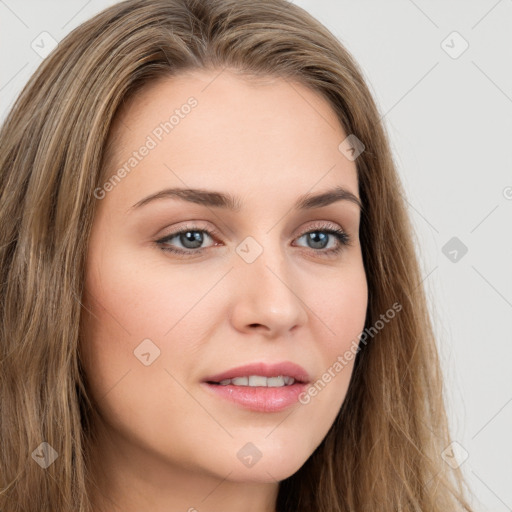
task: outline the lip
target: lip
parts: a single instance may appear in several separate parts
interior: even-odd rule
[[[298,402],[300,394],[304,392],[311,379],[306,370],[298,364],[288,361],[270,364],[263,362],[259,362],[243,365],[205,378],[201,383],[205,390],[217,397],[225,399],[238,406],[251,411],[268,413],[281,411]],[[295,379],[295,384],[279,387],[271,387],[259,386],[255,387],[232,385],[221,385],[216,383],[226,379],[232,378],[256,375],[268,377],[279,376],[289,376]]]
[[[217,383],[225,379],[234,379],[232,378],[254,375],[269,377],[278,376],[289,376],[294,378],[297,383],[306,384],[310,382],[310,377],[305,369],[301,366],[295,363],[288,361],[270,364],[263,362],[252,363],[236,367],[215,375],[210,376],[204,379],[203,382],[210,383]]]
[[[280,412],[298,402],[300,396],[306,389],[308,385],[304,383],[295,383],[291,385],[280,387],[256,387],[214,384],[206,382],[201,383],[207,393],[212,393],[214,397],[219,397],[228,401],[235,405],[254,412],[271,413]]]

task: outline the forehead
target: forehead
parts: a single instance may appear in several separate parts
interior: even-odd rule
[[[127,101],[117,115],[111,131],[108,175],[127,162],[131,155],[151,140],[154,146],[129,175],[130,187],[140,191],[151,192],[148,183],[158,181],[170,185],[200,186],[218,189],[220,181],[238,191],[243,181],[249,188],[264,185],[282,189],[297,185],[302,192],[313,187],[320,179],[326,185],[338,184],[350,188],[357,195],[357,172],[355,163],[345,158],[338,148],[346,135],[334,111],[328,101],[317,92],[298,82],[276,77],[253,77],[228,71],[193,70],[171,77],[162,78],[146,85]]]

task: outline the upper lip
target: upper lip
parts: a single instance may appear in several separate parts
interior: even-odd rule
[[[218,374],[212,375],[204,379],[204,382],[213,382],[217,383],[225,379],[255,375],[268,377],[283,376],[293,377],[296,382],[307,383],[311,380],[305,369],[299,365],[289,361],[269,364],[264,362],[257,362],[244,365],[233,368]]]

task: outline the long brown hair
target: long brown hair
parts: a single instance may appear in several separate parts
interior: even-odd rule
[[[5,512],[26,511],[89,512],[87,448],[92,407],[78,351],[86,250],[97,201],[94,192],[103,183],[107,136],[119,106],[142,86],[163,76],[172,76],[188,69],[234,70],[248,76],[272,76],[302,83],[327,98],[345,132],[360,139],[366,147],[356,160],[362,207],[360,236],[369,292],[366,328],[372,329],[382,316],[395,302],[402,306],[395,318],[360,344],[348,393],[337,418],[322,443],[296,473],[280,483],[277,506],[279,512],[428,511],[469,510],[461,471],[446,464],[441,456],[450,442],[438,356],[403,192],[390,151],[387,135],[360,68],[338,40],[306,11],[284,0],[129,0],[110,7],[72,31],[43,62],[19,96],[0,132],[0,430],[0,511]],[[49,462],[57,454],[55,462],[43,468],[36,458]]]

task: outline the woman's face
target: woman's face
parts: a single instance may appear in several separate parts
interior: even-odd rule
[[[150,476],[158,462],[159,473],[202,474],[233,481],[272,482],[286,478],[298,470],[327,434],[345,398],[354,363],[343,355],[355,347],[364,325],[367,302],[367,285],[359,239],[360,210],[356,202],[336,195],[308,203],[304,200],[341,187],[359,198],[356,165],[337,148],[348,134],[344,133],[328,103],[306,87],[280,79],[252,80],[226,71],[220,72],[195,71],[150,84],[126,104],[113,126],[113,153],[107,172],[110,181],[94,192],[99,201],[88,252],[81,352],[88,383],[112,451],[120,459],[130,460],[127,470]],[[302,384],[285,379],[244,379],[226,384],[206,384],[207,380],[241,366],[255,363],[261,366],[240,372],[246,376],[294,376],[295,367],[270,368],[279,363],[292,363],[303,368]],[[196,189],[200,192],[162,193],[167,189]],[[331,229],[348,234],[350,245],[343,244],[344,238]],[[318,381],[316,394],[306,392]],[[236,208],[223,197],[234,198]]]

